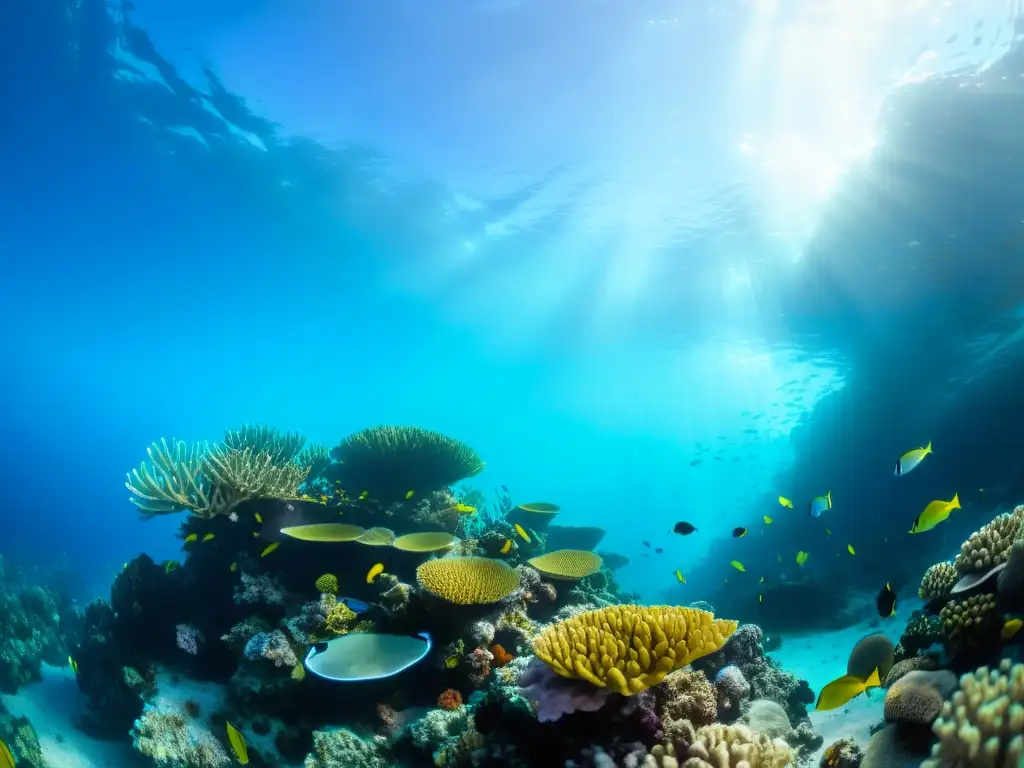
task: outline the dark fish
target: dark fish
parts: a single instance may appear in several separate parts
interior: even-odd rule
[[[660,554],[664,552],[663,548],[659,547],[654,550],[656,554]]]
[[[647,541],[645,540],[641,543],[647,548],[651,548],[651,544]]]
[[[886,583],[882,590],[879,593],[876,599],[876,603],[879,615],[884,618],[892,617],[895,613],[896,607],[896,595],[891,588],[890,584]]]
[[[747,529],[743,527],[735,527],[732,532],[732,536],[735,538],[741,538],[747,534]]]
[[[697,528],[688,522],[680,521],[675,524],[673,532],[680,535],[689,535],[697,531]]]
[[[690,467],[691,466],[697,466],[701,464],[702,463],[702,459],[695,459],[689,462]]]

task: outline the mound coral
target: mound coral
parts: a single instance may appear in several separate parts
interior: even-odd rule
[[[918,592],[919,596],[924,602],[941,601],[948,599],[951,590],[959,578],[957,571],[953,564],[948,562],[941,562],[929,567],[923,577]]]
[[[548,578],[564,580],[578,580],[594,574],[602,567],[602,558],[594,552],[584,550],[562,549],[532,558],[526,561]]]
[[[344,487],[367,490],[372,498],[386,504],[405,499],[410,490],[421,496],[447,487],[477,474],[483,469],[484,463],[473,449],[464,443],[434,431],[408,426],[379,426],[366,429],[351,435],[330,452],[335,463],[330,469]]]
[[[911,672],[922,670],[934,670],[937,666],[937,662],[935,658],[931,656],[913,656],[895,663],[887,676],[883,681],[884,687],[888,688],[905,675]]]
[[[721,648],[738,624],[734,621],[715,619],[713,614],[695,609],[666,606],[617,605],[584,613],[547,627],[533,643],[536,655],[562,677],[583,679],[599,687],[607,687],[624,695],[632,695],[662,682],[669,673]]]
[[[887,721],[931,725],[941,712],[945,701],[945,695],[956,687],[956,678],[952,673],[944,670],[934,672],[919,670],[909,672],[896,681],[887,691],[884,700],[884,716]]]
[[[1006,562],[1012,545],[1024,528],[1024,504],[1015,508],[1012,513],[1001,514],[969,537],[961,546],[961,551],[956,558],[955,563],[956,569],[961,575],[973,572],[985,570]]]
[[[984,667],[960,677],[959,690],[943,705],[940,716],[933,725],[933,731],[938,737],[938,743],[933,747],[931,758],[922,764],[922,768],[956,768],[967,765],[983,768],[1015,768],[1024,758],[1024,664],[1012,665],[1005,659],[995,671]]]
[[[462,605],[495,603],[506,597],[519,587],[519,573],[502,561],[479,557],[446,557],[425,562],[418,567],[416,572],[419,585],[433,594],[449,602]]]

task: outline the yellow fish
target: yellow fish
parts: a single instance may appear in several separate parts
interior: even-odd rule
[[[928,455],[932,454],[932,445],[930,441],[925,447],[911,450],[905,453],[898,458],[893,476],[902,476],[907,474],[917,467],[924,459]]]
[[[264,557],[274,552],[279,546],[279,542],[273,542],[266,547],[261,553],[260,557]]]
[[[763,603],[763,594],[759,594],[759,603]]]
[[[168,560],[165,565],[165,574],[169,574],[169,573],[174,570],[179,566],[178,562],[173,560]]]
[[[778,499],[779,504],[784,507],[792,509],[793,505],[792,501],[785,497],[779,496]]]
[[[384,565],[381,563],[375,563],[368,572],[366,578],[366,584],[372,584],[378,575],[379,576],[384,570]]]
[[[821,690],[815,707],[815,711],[825,711],[838,708],[870,688],[881,687],[877,667],[865,681],[853,675],[844,675],[829,683]]]
[[[928,531],[948,518],[949,514],[955,509],[961,508],[957,493],[953,498],[949,501],[936,500],[929,503],[921,514],[915,520],[909,533],[916,534]]]
[[[809,553],[805,551],[799,551],[796,555],[795,561],[799,566],[803,566],[807,562],[809,558]]]
[[[831,536],[831,531],[830,529],[826,527],[825,530],[827,536]]]
[[[734,560],[730,561],[730,565],[737,570],[741,572],[745,572],[745,566],[741,562]]]
[[[237,562],[232,562],[230,567],[230,571],[233,572],[237,572]]]
[[[230,744],[240,764],[245,765],[249,762],[245,741],[241,733],[229,723],[226,723],[226,728]]]
[[[215,538],[215,534],[211,533],[206,533],[201,541],[205,542],[209,541]]]
[[[184,542],[189,543],[196,541],[198,539],[198,535],[196,533],[192,533],[185,537]]]
[[[462,515],[470,515],[476,513],[476,508],[472,506],[463,503],[459,503],[450,507],[447,511],[453,511]]]
[[[759,580],[759,583],[763,583],[765,579],[764,579],[763,575]]]
[[[264,523],[263,522],[262,515],[261,517],[260,513],[256,512],[254,515],[255,521],[260,524]]]
[[[0,768],[15,768],[15,760],[11,752],[4,741],[0,738]]]
[[[408,490],[404,496],[405,500],[409,500],[412,499],[415,494],[414,490]]]
[[[1024,625],[1024,621],[1018,618],[1014,618],[1006,621],[1000,633],[1000,637],[1004,640],[1011,640]]]
[[[532,540],[525,530],[520,524],[516,523],[514,526],[515,532],[523,539],[529,544]]]
[[[682,571],[678,569],[674,572],[678,582],[685,584],[686,582],[685,578],[681,572]]]
[[[855,555],[856,553],[854,547],[848,543],[847,548],[847,549],[850,555]]]
[[[458,655],[451,655],[445,658],[445,668],[452,669],[458,666],[460,660]]]
[[[328,496],[322,494],[319,498],[320,503],[326,504],[328,500]]]
[[[359,495],[358,499],[362,501],[362,500],[366,500],[369,496],[369,491],[365,490],[359,494]]]
[[[77,675],[78,671],[78,664],[69,654],[68,659],[69,665],[73,673],[73,674]]]
[[[253,538],[258,538],[260,534],[256,531],[252,532],[252,534]]]
[[[512,548],[513,544],[512,539],[506,539],[506,540],[500,550],[501,554],[508,554]]]
[[[764,524],[769,525],[773,523],[773,519],[769,516],[765,515],[763,518]]]

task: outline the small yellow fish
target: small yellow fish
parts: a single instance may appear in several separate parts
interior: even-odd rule
[[[805,551],[799,551],[796,555],[795,561],[799,566],[803,566],[807,562],[809,558],[809,553]]]
[[[853,675],[845,675],[834,680],[828,684],[821,690],[816,704],[815,711],[825,711],[838,708],[870,688],[880,687],[879,673],[876,667],[866,681]]]
[[[523,527],[519,524],[515,522],[514,527],[516,533],[524,540],[529,544],[532,540]]]
[[[763,518],[763,520],[766,525],[770,525],[773,523],[773,519],[769,516],[765,515]]]
[[[358,499],[362,501],[367,499],[369,496],[369,491],[365,490],[359,494]]]
[[[260,524],[264,523],[263,522],[263,519],[260,513],[256,512],[254,515],[255,521]]]
[[[1014,618],[1006,621],[1000,633],[1000,637],[1004,640],[1009,640],[1013,638],[1024,625],[1024,621],[1018,618]]]
[[[173,560],[168,560],[165,565],[165,574],[169,574],[169,573],[177,568],[179,564],[178,562]]]
[[[831,536],[831,532],[832,533],[830,529],[826,527],[825,530],[827,536]]]
[[[459,503],[449,507],[448,511],[452,511],[462,515],[471,515],[476,513],[476,508],[472,506],[463,503]]]
[[[215,534],[211,533],[206,533],[201,541],[205,542],[209,541],[215,538]]]
[[[198,536],[195,532],[185,537],[184,542],[187,543],[195,542],[198,538]]]
[[[273,542],[266,547],[261,553],[260,557],[264,557],[274,552],[279,546],[280,542]]]
[[[230,566],[230,570],[232,573],[237,572],[238,567],[237,562],[232,562]]]
[[[245,741],[241,733],[229,723],[226,723],[226,726],[229,742],[240,764],[245,765],[249,762]]]
[[[764,583],[765,580],[763,576],[759,578],[759,583]]]
[[[328,496],[321,494],[319,498],[320,503],[325,504],[326,504],[328,500]]]
[[[503,545],[500,550],[500,554],[508,554],[512,548],[513,544],[513,539],[506,539]]]
[[[759,594],[759,603],[763,603],[763,594]]]
[[[408,490],[405,494],[404,499],[408,500],[412,499],[415,494],[414,490]]]
[[[785,497],[779,496],[778,499],[779,504],[784,507],[792,509],[793,505],[792,501]]]
[[[69,654],[68,659],[69,665],[73,673],[73,674],[77,675],[78,671],[78,664]]]
[[[458,666],[460,659],[458,655],[453,654],[445,658],[445,668],[452,669]]]
[[[252,534],[253,538],[258,538],[260,534],[256,531],[252,532]]]
[[[686,581],[680,569],[678,569],[674,572],[678,582],[679,582],[685,585]]]
[[[0,738],[0,768],[15,768],[15,760],[11,752],[5,742]]]
[[[852,545],[848,544],[847,549],[850,555],[856,555],[855,549]]]
[[[368,572],[366,578],[366,584],[372,584],[378,575],[379,576],[384,570],[384,565],[381,563],[375,563]]]
[[[950,501],[935,500],[929,503],[921,514],[915,520],[909,533],[916,534],[930,530],[945,520],[953,510],[961,508],[957,493]]]
[[[745,566],[741,562],[734,560],[730,561],[730,565],[737,570],[741,572],[745,572]]]

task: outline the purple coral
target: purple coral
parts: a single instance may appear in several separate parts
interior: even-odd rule
[[[191,624],[178,624],[176,627],[176,642],[178,647],[185,652],[191,655],[197,655],[198,651],[198,646],[204,639],[202,634],[198,628]]]
[[[718,715],[725,721],[732,720],[739,716],[741,705],[750,697],[751,687],[740,668],[734,665],[728,665],[720,670],[715,677],[714,683],[717,691],[717,707]]]
[[[612,692],[606,688],[600,688],[586,682],[564,678],[553,671],[545,663],[534,657],[521,675],[519,683],[524,697],[535,703],[539,722],[555,722],[565,715],[577,712],[596,712],[604,706]]]

